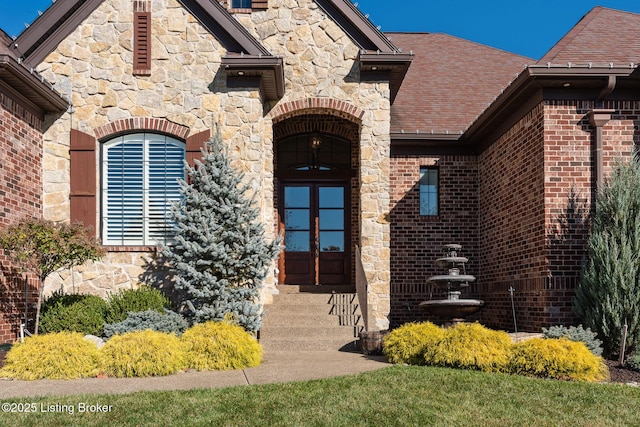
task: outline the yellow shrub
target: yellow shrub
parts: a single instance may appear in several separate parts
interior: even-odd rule
[[[425,365],[424,355],[427,348],[431,346],[444,335],[444,330],[440,327],[430,322],[423,322],[421,323],[407,323],[393,330],[383,338],[383,352],[391,363],[404,363],[412,365]]]
[[[446,329],[443,338],[428,348],[425,354],[425,361],[429,365],[478,370],[488,372],[505,372],[508,368],[509,359],[512,342],[507,332],[491,330],[477,323],[462,323]]]
[[[100,351],[101,370],[109,376],[122,377],[141,377],[170,375],[186,368],[186,355],[180,339],[174,335],[150,330],[136,331],[114,336],[106,342]]]
[[[187,350],[187,356],[189,367],[198,370],[216,370],[239,369],[259,365],[262,360],[263,349],[255,338],[240,326],[224,322],[209,321],[205,323],[198,324],[190,328],[181,336]]]
[[[94,343],[84,339],[82,333],[72,332],[60,332],[49,334],[39,335],[26,338],[23,343],[14,344],[6,356],[3,367],[0,371],[0,377],[5,377],[23,380],[52,379],[71,379],[97,376],[98,370],[98,348]]]
[[[513,347],[510,363],[510,369],[512,373],[530,376],[568,380],[591,381],[589,382],[607,380],[609,376],[608,369],[602,358],[591,353],[584,343],[572,341],[563,338],[557,339],[535,338],[517,343]]]

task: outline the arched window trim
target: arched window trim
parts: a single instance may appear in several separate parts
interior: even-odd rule
[[[104,141],[101,145],[101,200],[102,244],[114,246],[151,246],[170,242],[172,235],[172,228],[167,219],[170,205],[181,197],[176,179],[185,177],[184,161],[186,157],[186,146],[185,142],[165,134],[141,131],[119,135]],[[110,152],[123,144],[129,144],[128,150],[123,149],[119,159],[116,152],[110,157]],[[136,142],[140,149],[135,153]],[[161,149],[161,144],[165,144],[165,150]],[[121,168],[117,164],[117,160],[121,161]]]

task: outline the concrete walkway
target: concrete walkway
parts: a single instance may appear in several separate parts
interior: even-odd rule
[[[366,356],[360,353],[332,351],[266,351],[263,363],[257,367],[233,371],[188,372],[162,377],[134,378],[93,378],[73,380],[40,380],[34,381],[0,380],[0,399],[23,397],[93,394],[108,394],[129,393],[139,391],[166,390],[183,390],[205,388],[219,388],[239,385],[279,383],[332,377],[359,373],[379,369],[390,365],[384,356]]]

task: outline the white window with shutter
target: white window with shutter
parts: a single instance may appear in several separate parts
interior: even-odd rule
[[[137,133],[117,137],[103,144],[102,150],[102,240],[105,245],[141,246],[164,244],[171,240],[173,228],[169,219],[171,204],[180,200],[181,196],[178,179],[184,178],[185,143],[164,135],[148,133]]]

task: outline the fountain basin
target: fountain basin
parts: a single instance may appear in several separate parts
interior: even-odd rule
[[[445,300],[430,300],[419,303],[419,307],[429,314],[436,316],[451,318],[463,318],[476,312],[484,305],[484,301],[475,299],[449,299]]]
[[[476,280],[475,276],[462,274],[449,274],[445,275],[440,275],[432,276],[427,279],[427,282],[433,282],[439,284],[445,285],[449,283],[456,283],[458,284],[466,282],[472,282]]]

